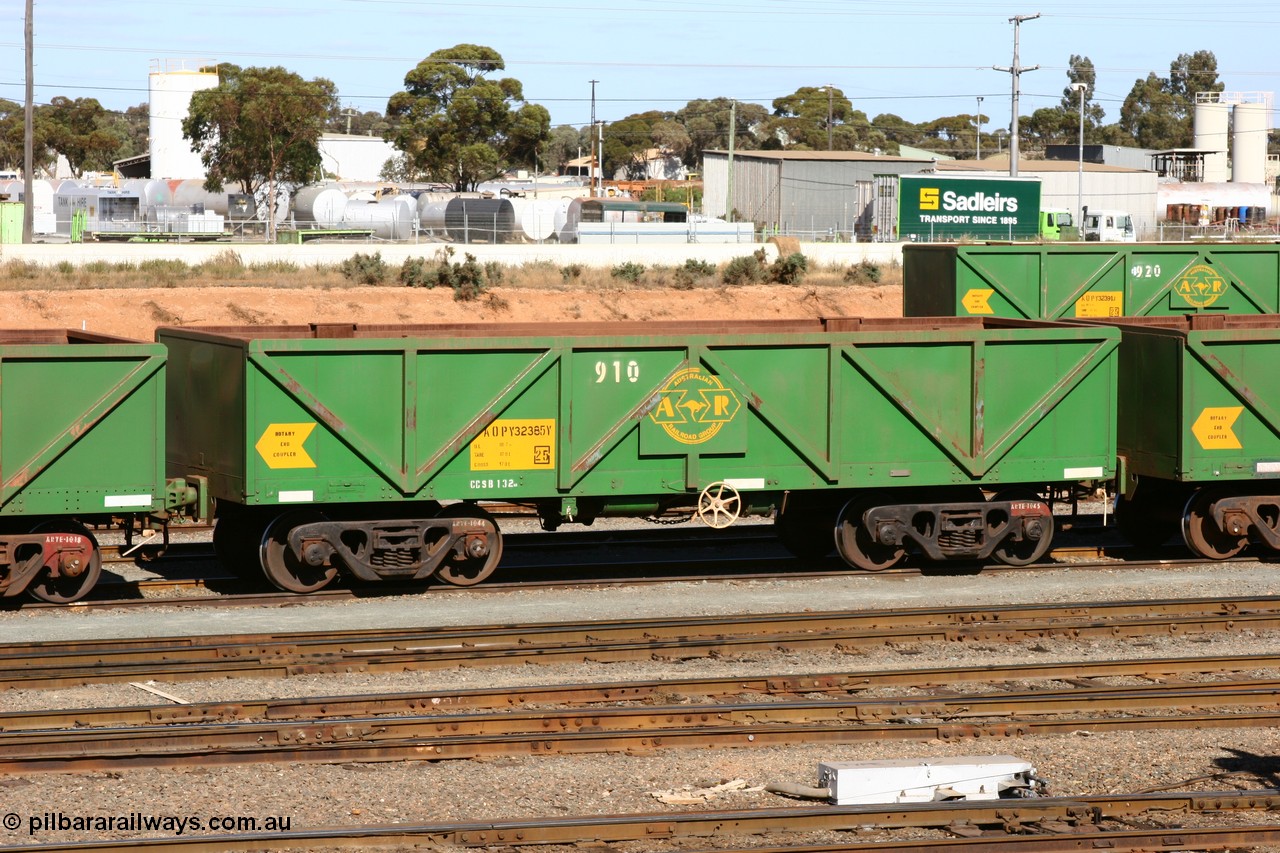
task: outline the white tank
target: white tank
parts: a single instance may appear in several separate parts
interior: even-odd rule
[[[1231,181],[1242,183],[1263,183],[1266,179],[1266,167],[1270,106],[1268,102],[1256,103],[1236,103],[1233,115],[1233,143]]]
[[[315,222],[320,228],[331,229],[341,228],[348,203],[346,194],[331,184],[302,187],[294,196],[294,218],[300,222]]]
[[[283,185],[277,185],[276,192],[276,205],[274,222],[278,225],[286,221],[289,215],[291,195]],[[269,207],[268,203],[269,185],[263,184],[254,195],[256,208],[255,216],[256,220],[265,222],[268,216]],[[228,192],[240,192],[238,183],[230,183],[224,186]]]
[[[233,191],[225,187],[221,193],[210,192],[203,187],[203,179],[187,179],[179,181],[171,181],[170,185],[174,206],[188,209],[197,205],[203,205],[205,213],[214,213],[225,217],[228,213],[228,193]]]
[[[392,210],[394,214],[393,223],[393,230],[388,239],[403,240],[412,239],[418,219],[417,202],[411,195],[396,195],[382,198],[377,204]]]
[[[1196,93],[1197,100],[1193,113],[1194,147],[1200,150],[1217,152],[1204,155],[1204,169],[1203,182],[1222,182],[1227,180],[1228,172],[1228,124],[1230,113],[1230,105],[1220,100],[1220,93]]]
[[[424,201],[423,197],[419,197],[419,222],[422,230],[443,233],[446,228],[445,212],[449,199],[443,199]]]
[[[175,179],[204,176],[206,172],[198,154],[191,150],[191,142],[183,137],[182,122],[188,115],[191,98],[195,92],[216,87],[219,83],[218,74],[200,70],[212,66],[212,61],[167,59],[153,61],[149,81],[149,126],[151,175],[158,178]]]
[[[346,209],[343,224],[347,228],[372,230],[373,236],[383,239],[392,239],[397,229],[397,220],[398,212],[394,206],[375,203],[349,203]]]
[[[54,183],[61,183],[61,180],[53,182],[43,179],[36,179],[32,181],[33,214],[48,214],[53,212]],[[0,195],[8,195],[11,201],[25,201],[24,195],[25,189],[23,180],[0,182]]]
[[[548,199],[513,198],[511,201],[516,218],[520,225],[526,239],[531,242],[544,242],[550,239],[557,230],[557,213],[568,204],[562,204],[560,200]]]
[[[172,206],[172,191],[168,181],[149,179],[127,179],[120,185],[125,189],[135,192],[140,199],[142,207]]]

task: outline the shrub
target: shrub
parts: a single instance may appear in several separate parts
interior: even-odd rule
[[[851,284],[872,284],[877,283],[881,280],[882,272],[879,264],[864,258],[860,263],[851,265],[844,273],[844,282]]]
[[[484,273],[487,283],[491,285],[495,285],[502,282],[504,275],[504,269],[502,264],[496,261],[489,261],[484,264]]]
[[[611,269],[611,276],[632,283],[638,282],[646,270],[644,265],[628,261]]]
[[[435,269],[425,258],[406,258],[398,274],[398,279],[402,285],[410,287],[434,287],[435,283],[434,277]]]
[[[561,268],[561,275],[566,283],[581,277],[583,272],[582,265],[574,263],[565,266]]]
[[[388,269],[379,252],[372,255],[358,253],[353,255],[342,262],[339,267],[340,273],[349,280],[362,284],[374,285],[382,283],[386,278],[388,273]]]
[[[726,266],[722,276],[723,282],[727,285],[743,285],[757,283],[763,280],[765,271],[764,264],[767,256],[764,250],[760,249],[749,256],[744,256],[732,259]]]
[[[769,268],[769,281],[780,284],[791,285],[799,283],[803,278],[807,270],[807,260],[803,254],[796,252],[783,257],[779,257]]]
[[[453,264],[452,273],[454,296],[455,301],[471,301],[476,299],[484,292],[486,283],[485,272],[474,255],[466,253],[464,262],[460,264]]]

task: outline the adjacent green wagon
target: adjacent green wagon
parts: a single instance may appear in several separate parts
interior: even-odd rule
[[[1270,314],[1280,312],[1280,244],[1118,244],[1092,243],[1088,244],[992,244],[908,245],[904,247],[904,313],[908,316],[994,316],[1048,319],[1099,318],[1126,316],[1163,316],[1192,313],[1221,314]]]
[[[68,603],[86,595],[100,576],[101,559],[96,540],[87,526],[120,517],[163,512],[167,501],[163,459],[165,354],[163,346],[77,331],[45,330],[0,330],[0,595],[9,598],[26,590],[42,600]]]
[[[747,514],[777,511],[780,535],[799,552],[826,552],[834,546],[852,564],[881,569],[914,548],[936,558],[997,556],[1015,563],[1035,559],[1048,545],[1053,522],[1032,489],[1043,484],[1113,476],[1115,453],[1116,330],[978,319],[575,324],[285,327],[160,329],[158,339],[169,351],[168,474],[206,478],[220,509],[214,543],[227,563],[259,566],[277,586],[298,591],[318,590],[342,570],[366,579],[434,577],[465,586],[489,576],[501,555],[501,533],[482,505],[488,501],[528,504],[549,528],[611,514],[698,518],[719,528]]]
[[[1154,544],[1181,532],[1189,548],[1206,558],[1221,559],[1234,555],[1254,540],[1280,550],[1280,362],[1280,316],[1202,316],[1127,318],[1115,322],[1122,333],[1119,392],[1122,403],[1118,437],[1120,461],[1118,520],[1132,539]]]

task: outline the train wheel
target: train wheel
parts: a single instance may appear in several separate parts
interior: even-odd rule
[[[437,517],[442,518],[474,518],[486,520],[493,524],[497,535],[485,553],[463,556],[451,553],[436,571],[435,575],[447,583],[457,586],[472,586],[480,583],[493,574],[501,559],[503,549],[502,536],[496,521],[486,510],[472,504],[454,504],[441,509]]]
[[[314,510],[299,510],[286,513],[273,519],[263,534],[260,545],[260,563],[267,580],[281,590],[298,593],[310,593],[325,588],[337,575],[337,568],[333,566],[311,566],[297,559],[286,543],[291,530],[302,525],[326,520],[324,515]]]
[[[906,549],[901,546],[891,546],[875,542],[862,521],[865,512],[878,503],[874,498],[865,497],[851,499],[841,510],[836,521],[835,542],[838,553],[849,565],[869,571],[880,571],[890,568],[903,558]]]
[[[1185,507],[1182,519],[1182,531],[1184,540],[1188,548],[1199,556],[1214,560],[1223,560],[1238,554],[1248,543],[1248,536],[1234,536],[1218,528],[1212,520],[1212,506],[1221,495],[1213,490],[1201,489],[1192,494]]]
[[[1054,529],[1053,518],[1049,517],[1043,524],[1042,534],[1039,539],[1005,540],[992,552],[995,559],[1003,564],[1013,566],[1026,566],[1039,560],[1047,553],[1051,545]],[[996,494],[992,500],[996,502],[1011,501],[1041,501],[1038,496],[1026,490],[1009,490]]]
[[[93,550],[88,566],[81,567],[81,571],[74,575],[62,574],[55,578],[46,571],[42,572],[27,590],[35,599],[60,604],[75,602],[87,595],[97,582],[101,573],[101,553],[96,539],[88,529],[78,522],[68,519],[60,519],[42,523],[33,528],[32,533],[70,533],[87,537],[92,542]]]

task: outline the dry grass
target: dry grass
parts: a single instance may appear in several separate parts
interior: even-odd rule
[[[50,267],[13,259],[0,266],[0,290],[17,291],[44,290],[51,291],[199,287],[241,287],[354,289],[366,286],[344,277],[336,265],[301,268],[291,263],[245,265],[236,253],[229,250],[202,264],[190,265],[180,261],[158,260],[136,263],[90,263],[78,267],[64,261]],[[722,288],[723,264],[711,275],[697,276],[692,281],[675,266],[646,266],[634,281],[619,278],[609,269],[572,264],[561,267],[549,262],[536,262],[503,268],[501,288],[577,291],[600,295],[635,289],[654,290],[673,289]],[[859,286],[849,278],[849,265],[821,265],[811,262],[801,283],[811,287],[840,287]],[[880,266],[879,281],[864,283],[871,286],[902,284],[902,268],[896,264]],[[392,284],[399,269],[392,267],[386,284]]]

